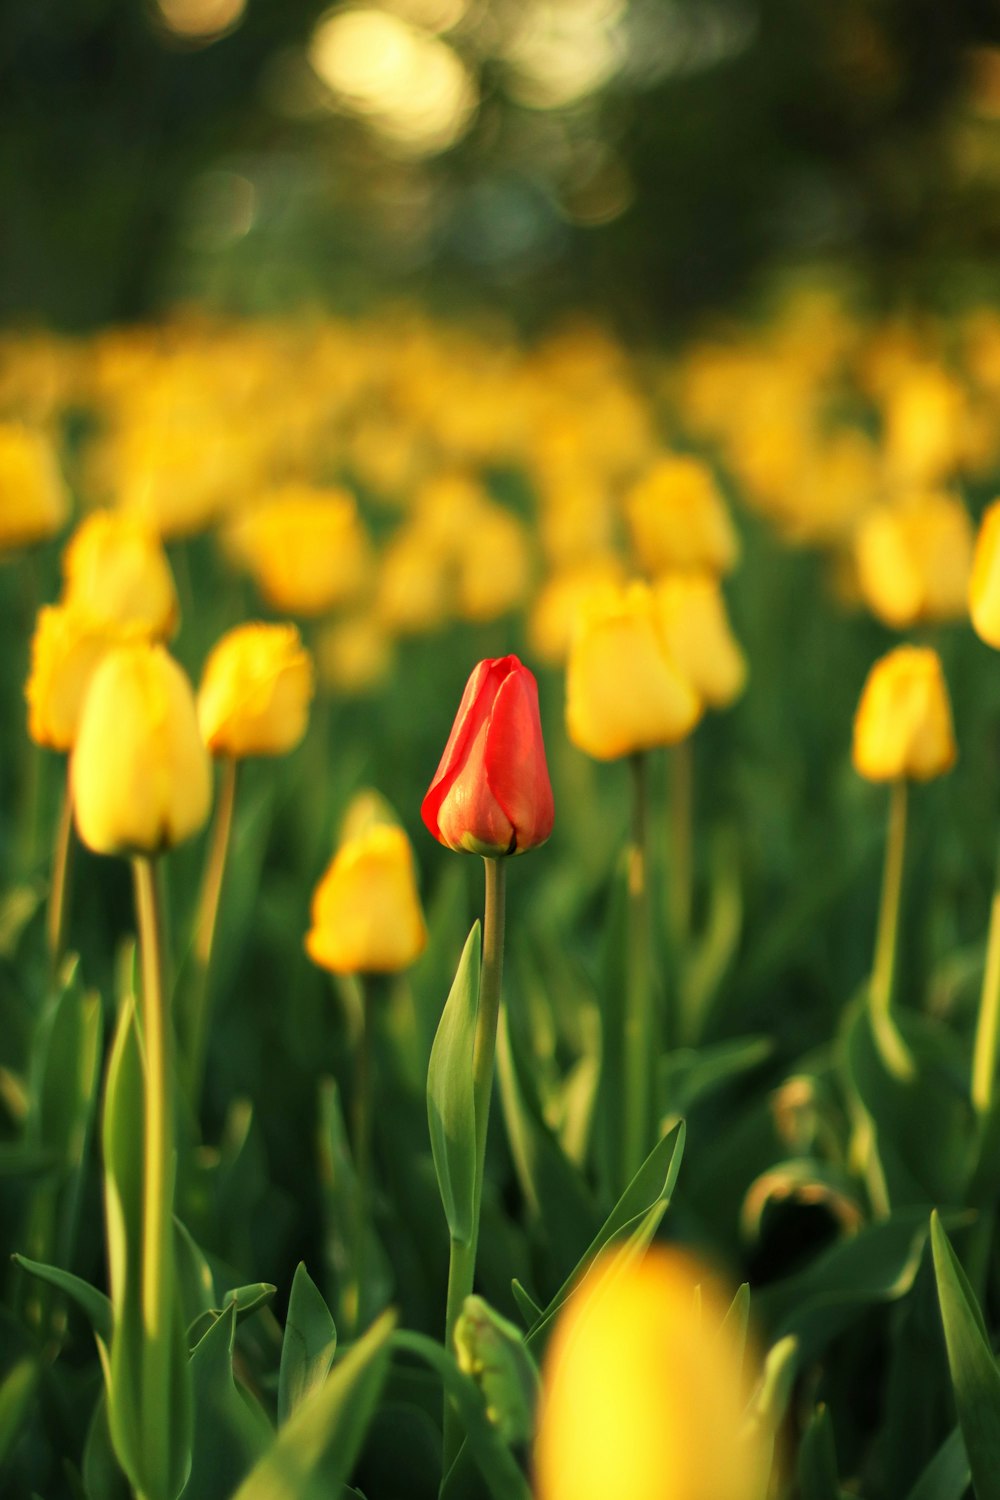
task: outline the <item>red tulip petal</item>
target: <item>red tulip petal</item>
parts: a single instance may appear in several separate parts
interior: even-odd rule
[[[435,838],[439,838],[438,811],[466,757],[469,746],[480,724],[488,718],[494,695],[483,690],[496,663],[488,658],[477,665],[468,681],[446,745],[437,769],[421,805],[421,814],[426,826]]]
[[[495,698],[485,753],[485,770],[494,796],[514,828],[518,853],[531,848],[549,838],[554,820],[554,805],[541,730],[536,679],[516,658],[507,658],[512,665]]]
[[[479,726],[459,773],[452,779],[437,813],[438,830],[437,837],[450,848],[487,855],[496,856],[512,852],[516,831],[491,789],[485,769],[485,758],[489,741],[489,723],[485,719]]]

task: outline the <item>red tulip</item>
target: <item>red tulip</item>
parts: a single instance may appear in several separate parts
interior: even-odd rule
[[[514,656],[480,662],[470,677],[438,769],[422,804],[422,816],[430,832],[447,847],[491,857],[524,852],[548,840],[553,825],[554,809],[539,716],[537,685],[533,674]]]

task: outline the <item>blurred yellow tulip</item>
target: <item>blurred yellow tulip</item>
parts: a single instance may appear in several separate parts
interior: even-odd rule
[[[412,847],[403,829],[395,824],[375,821],[342,844],[314,892],[311,909],[312,926],[305,939],[307,954],[316,964],[335,973],[348,974],[397,972],[410,966],[424,950],[428,937],[417,890]]]
[[[680,1252],[654,1248],[639,1262],[607,1256],[598,1262],[562,1308],[546,1351],[534,1454],[537,1500],[709,1500],[751,1500],[761,1492],[766,1454],[745,1419],[748,1391],[742,1375],[743,1351],[724,1320],[727,1306],[713,1278],[697,1262]]]
[[[156,639],[166,639],[174,632],[180,615],[170,565],[157,535],[140,518],[122,511],[95,511],[85,518],[76,529],[63,554],[64,601],[88,612],[93,618],[113,627],[137,626]]]
[[[950,494],[933,492],[911,496],[905,502],[880,506],[869,513],[858,527],[854,547],[858,581],[863,599],[876,617],[894,628],[904,629],[921,622],[956,620],[965,615],[973,551],[973,527],[962,501]]]
[[[316,616],[357,597],[368,579],[371,551],[352,496],[343,489],[290,485],[271,493],[265,500],[232,522],[225,535],[231,552],[251,574],[266,601],[275,609],[301,616]]]
[[[36,744],[59,751],[69,751],[75,742],[83,703],[94,671],[109,649],[123,641],[123,633],[98,621],[76,605],[43,606],[38,615],[31,650],[31,669],[26,688],[29,735]]]
[[[1000,648],[1000,500],[995,500],[987,509],[983,515],[975,546],[973,566],[969,589],[969,607],[973,627],[984,642],[996,648]]]
[[[97,853],[154,856],[195,834],[208,818],[212,791],[211,761],[199,732],[193,689],[183,670],[162,646],[145,643],[114,647],[94,672],[83,706],[70,771],[77,830],[82,841]]]
[[[571,740],[577,747],[598,759],[613,759],[637,751],[680,741],[692,730],[701,713],[701,701],[668,653],[657,624],[652,591],[644,584],[634,583],[610,596],[603,596],[582,616],[571,645],[567,669],[566,727]]]
[[[654,585],[653,594],[657,624],[670,656],[701,700],[710,707],[720,709],[732,703],[742,692],[746,679],[745,658],[731,630],[721,589],[716,578],[709,574],[677,573],[666,576]]]
[[[317,664],[322,682],[345,694],[359,695],[371,692],[389,676],[394,664],[394,645],[387,632],[373,614],[361,613],[325,626],[316,643]]]
[[[672,569],[696,568],[719,574],[729,572],[738,560],[739,546],[736,533],[708,465],[692,456],[668,456],[656,463],[632,489],[626,499],[626,512],[635,551],[641,565],[652,575]]]
[[[198,718],[204,741],[213,754],[234,757],[283,754],[297,746],[305,733],[314,685],[313,662],[294,625],[249,623],[232,629],[216,644],[206,661],[197,700]]]
[[[939,656],[932,648],[900,646],[876,661],[865,683],[854,722],[853,743],[853,762],[858,774],[877,783],[904,778],[925,781],[951,770],[957,756],[949,697]]]
[[[579,619],[602,598],[614,599],[620,590],[623,580],[623,568],[616,558],[609,556],[561,569],[550,576],[537,594],[528,622],[529,638],[534,655],[549,664],[558,664],[565,661]]]
[[[0,428],[0,553],[38,542],[54,535],[63,527],[69,515],[69,497],[51,444],[42,432],[16,423],[1,423]]]
[[[501,506],[485,502],[469,517],[459,543],[456,560],[456,609],[462,618],[476,622],[492,621],[522,604],[528,592],[531,574],[531,557],[525,528],[518,518]]]

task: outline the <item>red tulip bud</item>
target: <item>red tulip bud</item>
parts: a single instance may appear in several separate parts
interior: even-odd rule
[[[447,847],[491,857],[524,852],[548,840],[553,825],[554,809],[539,716],[537,685],[533,674],[514,656],[480,662],[470,677],[438,769],[422,804],[422,816],[431,834]]]

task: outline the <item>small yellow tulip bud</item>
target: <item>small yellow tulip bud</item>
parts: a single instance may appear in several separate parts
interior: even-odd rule
[[[864,686],[854,723],[853,762],[858,773],[871,781],[884,782],[902,778],[925,781],[951,770],[957,756],[949,698],[940,660],[933,649],[901,646],[874,663]]]
[[[167,557],[157,536],[138,517],[123,511],[94,511],[77,527],[63,555],[64,600],[88,612],[93,618],[110,626],[137,626],[156,639],[166,639],[176,630],[179,614],[176,593]]]
[[[902,630],[920,622],[960,619],[965,613],[973,550],[972,523],[960,499],[942,492],[913,496],[904,503],[877,507],[861,523],[854,543],[859,586],[866,604],[880,621]]]
[[[566,723],[570,740],[580,749],[600,760],[614,759],[630,753],[680,741],[692,730],[701,713],[699,697],[668,654],[657,626],[651,590],[644,584],[635,583],[609,597],[604,595],[580,620],[570,651],[567,669]]]
[[[651,1250],[639,1264],[609,1257],[599,1261],[562,1309],[545,1355],[535,1449],[537,1500],[749,1500],[759,1493],[763,1473],[760,1441],[744,1421],[748,1393],[742,1377],[742,1351],[724,1321],[726,1305],[713,1280],[693,1260],[675,1251]]]
[[[313,663],[294,625],[246,624],[229,631],[214,647],[205,664],[197,701],[199,725],[206,744],[213,754],[235,757],[284,754],[297,746],[305,733],[314,685]]]
[[[703,569],[718,575],[730,571],[738,559],[739,545],[733,525],[707,465],[692,456],[662,458],[633,488],[626,500],[626,512],[637,557],[647,571],[654,574],[673,569]]]
[[[973,566],[969,590],[969,606],[973,627],[983,641],[996,648],[1000,648],[1000,500],[996,500],[988,507],[983,516],[975,547]]]
[[[110,648],[123,641],[122,633],[94,620],[89,614],[72,605],[44,606],[39,612],[31,650],[31,669],[26,688],[29,736],[37,745],[60,751],[69,751],[75,742],[82,707],[93,673]]]
[[[0,424],[0,552],[41,541],[56,534],[65,523],[69,510],[69,498],[51,446],[42,433],[14,423]]]
[[[428,937],[417,890],[413,853],[405,831],[395,824],[375,821],[342,844],[314,892],[311,910],[312,926],[306,937],[306,952],[317,965],[339,974],[397,972],[410,966],[424,950]]]
[[[185,673],[161,645],[137,644],[113,648],[96,670],[84,701],[70,772],[77,827],[81,840],[97,853],[153,856],[197,833],[209,814],[212,783],[210,758],[199,733],[193,691]]]
[[[743,690],[746,678],[746,660],[731,631],[721,590],[716,579],[708,574],[678,573],[660,580],[654,587],[654,604],[658,625],[670,656],[704,703],[720,710],[733,702]]]

